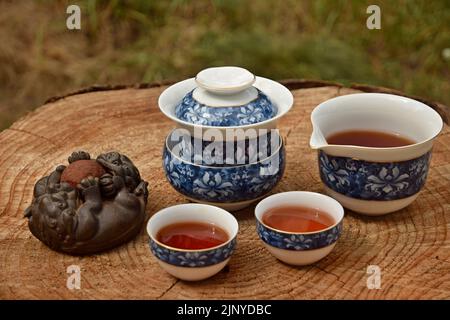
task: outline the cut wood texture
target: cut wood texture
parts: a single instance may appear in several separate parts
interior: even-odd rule
[[[237,248],[227,268],[211,279],[195,283],[179,281],[162,270],[150,252],[145,226],[133,241],[105,253],[83,257],[74,257],[52,251],[31,235],[22,212],[30,205],[34,183],[41,177],[52,171],[58,164],[65,163],[72,151],[83,149],[94,155],[115,149],[130,156],[140,171],[144,179],[150,182],[150,193],[147,211],[148,218],[160,209],[187,201],[171,187],[164,177],[161,158],[164,138],[175,125],[161,114],[157,105],[157,98],[166,87],[162,84],[134,86],[95,87],[65,96],[51,99],[44,105],[0,133],[0,298],[51,299],[139,299],[237,299],[450,299],[450,128],[446,125],[435,143],[431,167],[426,185],[417,200],[407,208],[390,215],[379,217],[365,217],[346,210],[343,234],[331,254],[316,264],[305,267],[292,267],[279,262],[264,248],[255,231],[254,206],[235,213],[240,225]],[[281,131],[287,142],[287,164],[285,176],[273,192],[297,190],[323,191],[318,172],[316,154],[308,145],[311,130],[310,115],[313,108],[327,99],[356,92],[392,92],[387,89],[357,85],[350,89],[336,83],[291,80],[284,82],[294,91],[295,106],[279,124]],[[81,267],[81,289],[69,290],[66,285],[68,277],[67,268],[72,265]],[[371,275],[367,272],[370,265],[380,266],[381,274],[381,289],[368,289],[367,282]],[[447,122],[450,118],[448,108],[438,103],[426,102],[438,111]]]

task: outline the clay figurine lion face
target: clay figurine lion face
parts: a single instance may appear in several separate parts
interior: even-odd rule
[[[141,180],[139,172],[132,162],[128,157],[117,152],[110,152],[99,155],[97,158],[97,162],[104,166],[110,174],[115,175],[122,176],[125,180],[125,182],[130,191],[135,189]]]

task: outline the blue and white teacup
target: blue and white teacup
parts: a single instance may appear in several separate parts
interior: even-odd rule
[[[325,195],[317,193],[304,191],[293,191],[275,194],[268,197],[259,202],[255,209],[256,225],[256,231],[270,253],[280,260],[288,264],[297,265],[308,265],[316,262],[328,255],[333,249],[341,234],[343,226],[344,210],[342,206],[334,199]],[[313,208],[325,212],[334,220],[334,224],[325,229],[312,232],[289,232],[277,229],[267,225],[263,221],[263,215],[271,209],[285,206],[299,206]]]
[[[147,224],[147,232],[150,238],[150,247],[151,251],[157,259],[161,267],[170,274],[177,278],[188,281],[196,281],[208,278],[216,274],[226,266],[230,259],[236,247],[236,239],[238,231],[238,223],[235,217],[228,212],[220,208],[213,206],[201,204],[182,204],[166,208],[159,211],[150,218]],[[198,222],[214,224],[223,229],[228,234],[229,240],[218,246],[201,250],[189,250],[176,248],[165,245],[157,240],[157,234],[163,228],[169,225],[184,222]]]
[[[396,95],[376,93],[361,93],[337,97],[323,102],[314,109],[311,116],[313,131],[310,141],[310,146],[318,151],[319,172],[326,192],[347,208],[368,215],[380,215],[399,210],[409,205],[416,199],[426,180],[429,169],[433,142],[443,128],[443,121],[439,114],[430,107],[416,100]],[[329,144],[326,138],[338,132],[353,130],[378,131],[397,134],[416,142],[414,144],[398,147],[379,148],[348,145],[339,145]]]

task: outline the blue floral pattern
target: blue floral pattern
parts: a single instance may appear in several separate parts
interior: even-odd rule
[[[332,228],[314,233],[296,234],[281,232],[268,228],[257,220],[257,232],[260,238],[266,243],[272,246],[282,249],[299,251],[317,249],[330,245],[337,241],[342,231],[342,221],[333,227]]]
[[[281,178],[284,172],[285,164],[285,153],[284,146],[281,146],[278,152],[265,160],[257,163],[232,167],[209,167],[196,165],[179,159],[173,156],[171,152],[164,148],[163,157],[163,166],[168,180],[173,187],[179,192],[189,197],[200,201],[215,202],[237,202],[255,199],[262,196],[272,190]]]
[[[178,251],[162,246],[152,239],[150,239],[150,248],[153,254],[159,259],[170,264],[183,267],[205,267],[219,263],[229,258],[232,254],[236,246],[236,238],[233,238],[231,241],[224,245],[210,250],[194,251]]]
[[[363,161],[345,157],[338,157],[327,155],[324,151],[319,151],[319,169],[321,178],[325,185],[335,191],[350,197],[366,200],[392,200],[404,198],[411,196],[419,192],[422,187],[425,183],[431,158],[431,151],[418,158],[406,161],[387,163]]]
[[[211,107],[201,104],[193,98],[193,91],[189,92],[183,99],[180,104],[176,106],[175,111],[176,117],[184,121],[198,125],[221,126],[225,127],[232,126],[239,126],[257,123],[273,118],[277,113],[277,109],[266,95],[259,90],[258,91],[258,97],[254,100],[247,104],[242,106],[220,107]]]

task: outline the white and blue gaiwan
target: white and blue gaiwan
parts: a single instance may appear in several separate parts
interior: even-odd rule
[[[275,81],[254,75],[245,69],[238,67],[227,66],[210,68],[200,71],[195,78],[186,79],[167,88],[160,96],[158,102],[161,112],[180,126],[192,131],[194,127],[225,129],[241,128],[267,129],[276,129],[278,120],[289,111],[293,104],[293,97],[290,91],[283,85]]]
[[[281,137],[273,132],[277,127],[278,120],[288,112],[293,104],[293,97],[290,91],[280,83],[254,75],[245,69],[237,67],[218,67],[202,70],[196,77],[179,82],[169,87],[159,96],[159,109],[169,118],[177,123],[177,128],[167,136],[163,154],[163,165],[167,179],[176,190],[192,201],[218,206],[231,211],[242,209],[271,191],[282,177],[285,166],[285,148]],[[272,136],[270,147],[258,143],[265,140],[264,136]],[[192,136],[180,141],[180,136]],[[228,151],[231,142],[232,156]],[[199,141],[199,146],[192,145]]]
[[[236,247],[236,239],[238,231],[238,223],[235,217],[228,212],[220,208],[202,204],[182,204],[173,206],[163,209],[152,216],[147,223],[147,232],[150,238],[150,250],[157,259],[160,266],[167,272],[177,278],[188,281],[196,281],[206,279],[216,274],[226,266],[230,259]],[[229,237],[228,241],[218,246],[201,250],[189,250],[176,248],[168,246],[158,241],[157,236],[158,232],[163,228],[174,223],[182,223],[185,222],[199,222],[217,225],[225,231]]]

